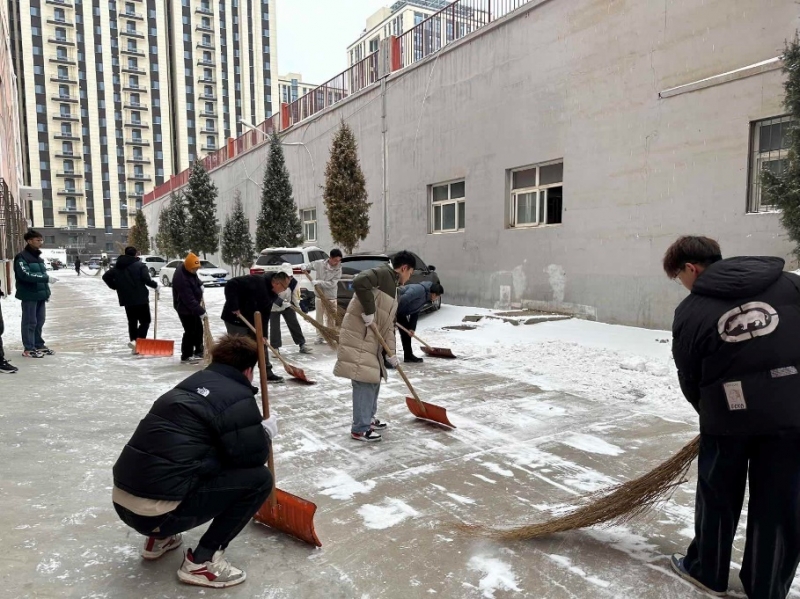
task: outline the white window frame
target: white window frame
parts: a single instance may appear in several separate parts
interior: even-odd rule
[[[466,179],[460,179],[434,184],[429,186],[428,193],[430,209],[430,219],[429,234],[439,234],[463,232],[465,229],[465,221],[463,226],[459,227],[459,206],[463,204],[465,207],[466,197]],[[445,206],[454,205],[455,215],[455,228],[449,229],[443,229],[444,219],[443,215]],[[447,186],[447,199],[443,200],[434,201],[434,189]],[[464,184],[464,197],[452,198],[452,187],[457,184]],[[437,208],[440,212],[440,228],[436,230],[436,214]]]
[[[516,229],[526,229],[547,226],[559,226],[563,224],[563,204],[562,208],[562,221],[557,223],[547,223],[547,201],[548,190],[552,188],[562,188],[562,203],[563,201],[563,165],[562,169],[562,181],[544,185],[540,184],[541,168],[564,163],[562,159],[552,161],[516,168],[509,171],[510,200],[509,205],[509,227]],[[517,223],[518,206],[519,196],[534,194],[535,210],[535,221],[528,223]],[[514,173],[531,170],[536,168],[536,185],[520,188],[513,188]],[[540,193],[545,195],[544,206],[540,199]],[[543,206],[543,214],[540,214]]]
[[[306,242],[310,242],[317,241],[317,235],[318,231],[317,226],[316,208],[310,208],[308,209],[301,209],[300,212],[301,221],[303,225],[303,234]],[[313,235],[309,232],[313,230]],[[312,214],[306,214],[308,213],[314,213]]]
[[[775,161],[788,160],[789,147],[765,152],[759,152],[761,126],[788,122],[792,121],[792,115],[782,115],[751,122],[750,147],[750,154],[748,162],[749,171],[748,180],[748,194],[747,213],[754,214],[779,212],[778,208],[772,205],[761,205],[761,199],[762,188],[761,177],[765,163]]]

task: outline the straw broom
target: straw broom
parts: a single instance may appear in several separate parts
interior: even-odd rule
[[[204,351],[203,364],[206,365],[210,364],[212,359],[211,354],[215,344],[214,338],[210,328],[209,320],[206,318],[203,319],[203,331]],[[204,310],[206,310],[205,302],[201,300],[201,304]]]
[[[698,436],[680,450],[677,454],[648,473],[634,480],[586,495],[582,499],[591,502],[564,516],[558,517],[543,523],[528,525],[515,528],[499,528],[480,525],[462,525],[458,528],[500,540],[527,540],[602,524],[625,524],[646,512],[668,497],[677,486],[685,482],[688,469],[699,453],[700,437]]]
[[[289,307],[315,328],[331,347],[337,347],[339,340],[339,332],[332,328],[320,324],[306,314],[296,306],[291,303]]]

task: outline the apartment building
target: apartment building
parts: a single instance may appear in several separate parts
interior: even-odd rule
[[[224,138],[242,133],[240,119],[262,120],[272,113],[275,64],[274,0],[109,0],[10,0],[11,49],[19,82],[24,180],[27,186],[41,189],[42,202],[33,202],[31,218],[33,226],[44,230],[46,244],[82,254],[117,250],[116,242],[124,243],[144,194],[176,172],[186,169],[195,159],[219,148]]]
[[[279,75],[278,79],[279,93],[279,98],[281,103],[290,103],[295,101],[299,98],[315,89],[318,85],[305,82],[304,81],[301,73],[289,73],[285,75]]]

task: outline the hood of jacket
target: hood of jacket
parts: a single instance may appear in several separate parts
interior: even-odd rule
[[[117,258],[116,264],[116,268],[121,269],[125,269],[134,264],[140,261],[138,257],[126,255],[122,255]]]
[[[783,259],[775,257],[749,256],[744,256],[721,260],[707,267],[695,282],[691,290],[693,294],[719,298],[745,298],[757,295],[773,285],[781,276],[785,263]]]

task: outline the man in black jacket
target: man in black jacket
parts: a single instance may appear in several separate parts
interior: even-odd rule
[[[180,266],[175,271],[172,282],[173,305],[184,329],[181,345],[181,364],[198,364],[203,358],[204,353],[203,332],[203,320],[208,318],[203,302],[203,285],[197,274],[201,267],[201,263],[199,257],[190,252]]]
[[[242,336],[223,336],[213,348],[211,366],[186,379],[157,400],[127,443],[113,468],[114,485],[112,499],[119,517],[129,526],[147,537],[142,552],[142,558],[154,560],[182,544],[181,533],[212,520],[195,549],[187,551],[178,575],[180,580],[189,584],[218,588],[236,585],[245,580],[245,573],[224,559],[223,554],[229,543],[237,536],[268,497],[273,487],[273,478],[265,465],[277,428],[275,415],[264,421],[255,400],[256,389],[251,386],[257,355],[256,342]]]
[[[727,588],[732,547],[749,474],[750,493],[745,547],[740,578],[750,599],[782,599],[787,596],[800,559],[800,344],[800,276],[783,272],[784,260],[770,257],[739,257],[723,260],[717,241],[704,237],[681,237],[667,250],[662,266],[669,277],[680,281],[691,293],[676,309],[673,326],[673,353],[683,394],[699,413],[701,438],[695,520],[695,536],[685,556],[674,554],[670,564],[681,577],[715,595],[723,596]]]
[[[148,287],[152,287],[157,295],[159,291],[159,284],[151,279],[147,268],[137,256],[139,251],[134,247],[130,246],[125,249],[124,255],[118,257],[115,266],[105,273],[102,278],[109,288],[117,291],[120,306],[125,308],[128,324],[129,342],[128,347],[135,352],[136,339],[147,339],[151,318]]]
[[[263,275],[246,275],[230,279],[225,287],[225,303],[221,317],[225,324],[227,332],[232,335],[240,335],[256,338],[251,330],[240,320],[240,316],[246,319],[249,323],[254,324],[254,313],[259,310],[262,314],[264,335],[267,339],[271,312],[273,304],[282,305],[283,301],[278,295],[287,289],[295,290],[298,281],[283,272],[276,272]],[[282,382],[284,378],[274,374],[269,360],[267,360],[268,382]]]

